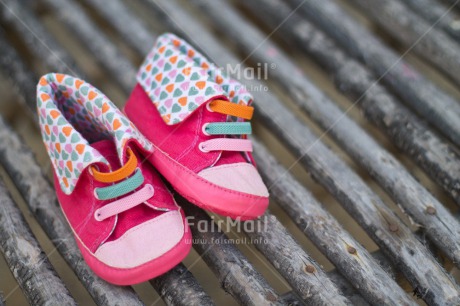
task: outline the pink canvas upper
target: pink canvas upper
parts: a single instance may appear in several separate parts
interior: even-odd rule
[[[179,242],[183,243],[184,234],[188,229],[183,217],[170,192],[164,185],[154,168],[148,163],[142,162],[153,152],[151,144],[139,133],[134,125],[99,91],[86,82],[70,76],[58,74],[48,74],[40,80],[37,91],[38,99],[37,103],[40,125],[45,146],[52,162],[57,196],[64,214],[72,229],[79,245],[86,259],[95,257],[92,268],[100,275],[107,276],[111,282],[123,284],[143,280],[137,269],[135,277],[127,270],[120,275],[109,269],[130,269],[167,255]],[[134,177],[134,173],[113,183],[105,183],[95,179],[93,172],[110,173],[122,168],[127,162],[131,157],[137,170],[143,177],[141,185],[117,197],[111,197],[105,200],[98,197],[96,191],[112,186]],[[103,218],[97,218],[96,213],[115,203],[127,204],[119,205]],[[153,277],[154,271],[146,271],[145,276]],[[100,266],[105,266],[101,271],[96,269]],[[117,275],[115,279],[111,279],[110,275]],[[150,192],[141,193],[144,189]]]
[[[173,34],[164,34],[159,37],[153,49],[147,56],[139,71],[137,78],[138,82],[127,103],[124,110],[140,131],[158,150],[150,159],[159,170],[172,184],[178,190],[178,184],[187,184],[176,179],[183,176],[170,167],[162,168],[155,156],[160,153],[183,167],[184,175],[189,171],[201,179],[204,185],[210,182],[221,189],[216,189],[223,199],[227,197],[228,203],[221,201],[221,206],[228,206],[237,203],[250,205],[248,195],[264,198],[254,200],[265,208],[268,204],[268,192],[254,165],[250,152],[241,152],[222,149],[207,152],[200,149],[200,144],[214,140],[221,142],[226,139],[240,139],[245,142],[244,149],[248,141],[245,136],[211,135],[203,132],[203,126],[210,123],[243,122],[244,120],[210,110],[208,105],[211,101],[218,100],[230,101],[242,105],[249,105],[252,101],[252,97],[242,85],[229,77],[190,45]],[[208,194],[192,195],[182,191],[183,195],[193,202],[208,208],[214,204],[206,203]],[[225,194],[229,192],[235,197],[232,201]],[[184,186],[180,190],[190,190]],[[167,173],[174,170],[177,173]],[[225,209],[219,211],[225,213]],[[259,209],[257,213],[264,211]]]

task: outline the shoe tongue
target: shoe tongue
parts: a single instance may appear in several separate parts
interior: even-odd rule
[[[111,167],[111,171],[114,171],[120,168],[121,168],[120,160],[116,146],[114,142],[110,140],[103,140],[91,144],[91,148],[92,147],[98,151],[106,160],[110,166]]]

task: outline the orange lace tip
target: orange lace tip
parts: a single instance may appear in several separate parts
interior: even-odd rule
[[[241,105],[234,103],[222,100],[214,100],[209,104],[209,108],[213,111],[232,116],[238,117],[249,120],[252,118],[254,112],[254,108],[250,106],[245,105]]]

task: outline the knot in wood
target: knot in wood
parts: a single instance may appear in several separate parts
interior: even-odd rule
[[[425,210],[427,214],[431,215],[435,215],[436,213],[436,209],[432,206],[427,206]]]
[[[357,254],[357,250],[353,247],[351,246],[347,246],[347,249],[348,253],[353,254],[351,255],[355,255]]]
[[[310,265],[306,265],[305,268],[304,268],[307,273],[314,273],[316,270],[314,266]]]

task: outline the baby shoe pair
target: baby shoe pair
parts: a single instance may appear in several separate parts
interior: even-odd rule
[[[251,96],[238,82],[229,78],[186,42],[171,34],[163,34],[159,39],[139,70],[138,81],[125,107],[126,116],[100,91],[80,79],[61,74],[47,74],[40,79],[37,89],[37,106],[42,137],[52,163],[57,196],[64,214],[74,233],[78,245],[87,263],[98,276],[114,284],[129,285],[145,281],[164,273],[183,260],[191,249],[191,235],[184,214],[162,181],[157,171],[183,196],[196,205],[219,214],[243,220],[256,218],[264,212],[268,205],[268,192],[255,167],[251,154],[252,146],[246,135],[251,133],[250,123],[245,121],[252,118]]]

